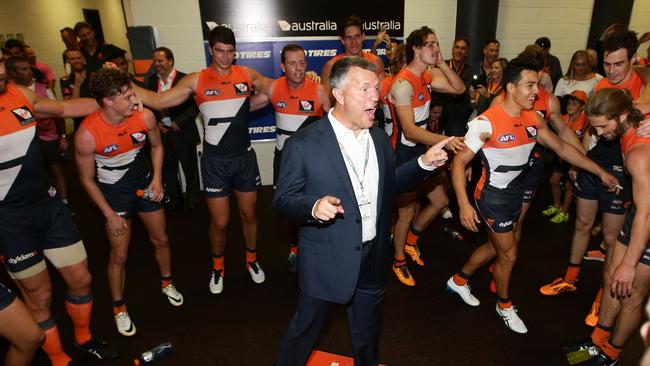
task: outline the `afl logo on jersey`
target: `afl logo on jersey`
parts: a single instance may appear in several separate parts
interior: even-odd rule
[[[277,107],[275,108],[279,108],[282,109],[287,108],[287,103],[283,101],[278,101],[275,106]]]
[[[204,95],[207,96],[217,96],[221,94],[221,91],[218,89],[207,89],[204,91]]]
[[[249,92],[249,88],[247,83],[236,83],[238,84],[234,84],[236,94],[239,95],[248,94]]]
[[[515,140],[515,135],[511,133],[506,133],[508,134],[504,134],[498,137],[498,141],[501,143],[506,143],[511,142]]]
[[[537,128],[533,126],[527,126],[526,129],[527,135],[529,140],[536,140],[537,134]]]
[[[35,119],[30,111],[27,107],[23,106],[24,107],[17,108],[12,110],[12,112],[17,119],[21,126],[23,126],[27,124],[35,121]]]
[[[107,146],[103,149],[103,153],[105,154],[109,154],[109,153],[117,151],[119,149],[119,145],[117,144],[112,144],[108,146]]]
[[[313,111],[314,109],[314,102],[309,100],[300,100],[300,111],[309,113]]]
[[[142,132],[138,132],[131,134],[131,138],[132,142],[134,145],[138,145],[144,143],[146,139],[146,134]]]

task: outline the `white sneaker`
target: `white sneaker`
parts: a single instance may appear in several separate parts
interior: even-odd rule
[[[471,306],[475,307],[480,305],[480,301],[476,297],[472,295],[471,291],[471,287],[468,285],[460,286],[456,284],[453,280],[453,276],[448,279],[447,284],[447,290],[454,293],[458,294],[463,301],[467,304]]]
[[[129,316],[128,312],[121,312],[114,316],[114,317],[118,332],[125,336],[133,336],[136,332],[136,328],[134,324],[131,320]]]
[[[497,314],[502,318],[508,328],[515,332],[520,334],[524,334],[528,332],[527,328],[521,319],[517,314],[517,309],[513,306],[505,309],[501,309],[497,302],[496,309]]]
[[[247,268],[251,276],[252,280],[256,283],[263,283],[265,280],[265,274],[264,272],[259,265],[260,264],[256,261],[254,262],[248,262],[247,264]]]
[[[224,287],[223,280],[222,271],[213,269],[212,272],[211,279],[209,285],[209,289],[212,294],[220,294],[223,290],[223,285]]]
[[[162,292],[167,298],[171,305],[176,306],[181,306],[183,303],[183,295],[176,289],[174,285],[170,283],[169,285],[163,288],[162,287]]]
[[[441,216],[445,219],[449,219],[453,218],[453,215],[449,208],[450,207],[444,207],[442,210]]]

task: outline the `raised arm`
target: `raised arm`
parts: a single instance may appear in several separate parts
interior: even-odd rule
[[[448,64],[444,62],[441,52],[439,51],[435,67],[427,69],[427,72],[431,75],[432,79],[430,85],[432,86],[433,90],[441,93],[454,94],[460,94],[466,92],[466,85],[457,73],[450,68]]]
[[[191,73],[182,78],[175,86],[161,93],[157,93],[138,86],[133,83],[132,84],[133,89],[138,97],[142,100],[143,104],[153,109],[160,110],[167,108],[178,106],[190,98],[195,91],[198,83],[199,73]]]
[[[153,200],[157,202],[162,201],[164,194],[162,182],[163,149],[160,134],[160,130],[157,128],[156,119],[152,112],[147,109],[143,109],[144,119],[148,129],[147,132],[147,138],[151,147],[150,151],[153,174],[152,180],[148,188],[153,192]]]
[[[100,107],[94,99],[87,98],[83,98],[60,101],[56,100],[51,100],[38,95],[29,89],[19,85],[16,85],[33,106],[35,114],[37,118],[53,118],[76,117],[84,117],[92,113]]]

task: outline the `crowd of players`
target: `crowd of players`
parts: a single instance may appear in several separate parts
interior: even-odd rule
[[[363,57],[375,65],[380,82],[377,122],[389,134],[397,166],[423,154],[427,147],[446,141],[448,151],[454,154],[450,178],[445,170],[427,179],[415,191],[397,195],[393,232],[394,254],[393,273],[406,286],[416,286],[406,258],[422,267],[424,263],[417,239],[438,214],[448,209],[452,186],[461,222],[471,232],[486,226],[489,241],[475,249],[467,262],[447,280],[447,288],[470,306],[480,305],[467,283],[477,269],[492,262],[497,313],[513,332],[528,332],[510,297],[508,287],[526,214],[542,176],[544,146],[554,151],[552,183],[553,203],[544,212],[555,223],[567,222],[572,201],[576,202],[576,221],[567,273],[539,290],[549,297],[574,290],[593,226],[600,211],[603,240],[600,252],[588,254],[604,260],[603,285],[585,322],[594,327],[591,337],[567,348],[568,353],[592,349],[590,365],[614,365],[629,335],[638,327],[650,285],[650,184],[647,180],[650,132],[640,126],[650,109],[650,71],[636,53],[639,42],[636,32],[615,24],[602,33],[602,77],[597,52],[576,51],[564,76],[547,37],[540,38],[511,61],[499,57],[499,43],[495,38],[484,43],[484,59],[476,65],[466,64],[470,40],[456,38],[449,61],[443,58],[435,32],[425,26],[412,32],[402,45],[380,32],[373,48],[386,44],[388,62],[362,48],[365,37],[361,19],[351,16],[341,28],[344,52],[329,61],[318,76],[309,74],[304,49],[296,44],[286,46],[280,55],[283,77],[273,80],[248,67],[235,65],[236,38],[230,28],[216,27],[210,33],[211,66],[187,75],[175,69],[173,51],[161,46],[152,53],[156,74],[141,83],[129,73],[124,50],[96,39],[92,25],[83,22],[60,31],[66,47],[63,58],[67,73],[59,82],[64,101],[54,100],[55,79],[49,67],[36,61],[34,51],[20,41],[8,40],[0,57],[0,164],[0,258],[22,294],[22,301],[0,284],[0,333],[12,343],[4,361],[8,365],[28,365],[40,345],[55,366],[75,364],[64,351],[50,307],[51,286],[45,258],[59,271],[67,286],[66,309],[74,325],[75,345],[100,359],[117,358],[117,350],[90,333],[90,317],[93,301],[85,249],[72,218],[60,156],[69,148],[64,117],[75,117],[74,154],[82,187],[103,215],[110,244],[108,275],[117,332],[128,337],[137,332],[123,297],[132,218],[136,213],[146,228],[161,274],[161,291],[173,306],[182,306],[183,297],[172,281],[170,245],[166,232],[164,207],[194,209],[200,200],[199,173],[210,216],[209,234],[213,265],[209,278],[209,292],[220,295],[225,286],[224,254],[230,215],[230,196],[236,200],[245,242],[245,267],[256,284],[266,280],[257,255],[257,190],[262,186],[256,157],[248,133],[249,112],[271,105],[275,111],[277,132],[274,167],[275,182],[285,142],[297,131],[326,114],[332,104],[329,76],[333,65],[342,57]],[[296,224],[286,223],[290,236],[288,266],[294,272],[299,262]],[[195,118],[200,113],[204,130],[200,170],[196,160],[196,146],[200,141]],[[178,181],[179,161],[187,183],[183,194]]]

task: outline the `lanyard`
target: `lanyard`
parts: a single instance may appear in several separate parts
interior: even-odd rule
[[[346,151],[343,145],[339,143],[344,156],[350,165],[353,172],[357,180],[358,180],[362,196],[365,196],[363,181],[364,180],[367,169],[369,158],[369,153],[370,135],[367,136],[367,141],[365,155],[365,160],[364,164],[363,173],[360,178],[359,175],[355,167],[355,165]]]
[[[464,69],[465,63],[464,65],[464,61],[457,71],[453,65],[453,59],[451,59],[450,61],[449,59],[449,64],[450,68],[454,71],[459,75],[461,74]]]

